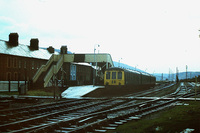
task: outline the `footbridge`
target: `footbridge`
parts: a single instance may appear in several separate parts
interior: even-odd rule
[[[49,82],[52,80],[54,82],[56,75],[62,68],[64,63],[91,63],[93,67],[94,68],[96,69],[97,67],[101,69],[103,72],[106,68],[113,67],[114,65],[110,54],[58,54],[60,55],[53,54],[45,65],[43,65],[39,68],[37,72],[32,79],[32,83],[36,85],[40,85],[39,84],[45,87],[47,87]],[[98,66],[96,67],[94,66]]]

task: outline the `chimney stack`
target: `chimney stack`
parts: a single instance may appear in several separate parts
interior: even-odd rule
[[[30,41],[30,49],[33,50],[38,50],[39,48],[39,42],[38,38],[32,38]]]
[[[10,45],[14,46],[18,46],[18,37],[19,37],[18,33],[10,33],[9,36],[9,41]]]
[[[60,49],[60,54],[67,54],[67,46],[62,46]]]
[[[50,45],[47,49],[49,53],[52,53],[50,54],[54,53],[55,49],[51,46]]]

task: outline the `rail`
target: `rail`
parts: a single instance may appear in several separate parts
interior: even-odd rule
[[[1,112],[0,118],[4,119],[0,125],[0,132],[45,132],[92,132],[100,130],[106,130],[110,128],[113,128],[130,120],[143,118],[141,117],[151,113],[156,112],[160,110],[170,106],[175,102],[181,98],[190,96],[195,95],[188,93],[183,95],[178,95],[173,99],[165,100],[159,99],[149,100],[142,102],[138,103],[133,99],[122,99],[118,98],[104,99],[78,99],[74,101],[58,102],[51,105],[45,106],[35,107],[24,109],[19,110],[15,112],[11,111]]]

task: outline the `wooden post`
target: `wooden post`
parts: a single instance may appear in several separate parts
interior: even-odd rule
[[[18,79],[18,91],[19,93],[20,82]]]
[[[195,76],[195,100],[196,102],[196,98],[197,88],[197,76]]]
[[[9,80],[8,90],[10,93],[11,89],[11,81]]]
[[[56,98],[55,86],[56,87],[55,75],[53,75],[53,82],[52,80],[53,86],[52,84],[54,91],[54,101]]]

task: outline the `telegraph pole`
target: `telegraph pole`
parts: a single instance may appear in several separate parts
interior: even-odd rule
[[[196,102],[196,98],[197,88],[197,76],[195,76],[195,100]]]
[[[187,72],[188,66],[186,64],[186,83],[187,81]]]
[[[176,67],[176,81],[178,84],[179,80],[178,75],[179,71],[178,73],[178,67]]]
[[[96,46],[101,47],[99,46],[101,45],[97,44],[95,45],[94,46],[94,64],[95,68],[94,66],[93,77],[93,86],[95,86],[95,81],[97,74],[97,63],[95,51],[96,51]]]
[[[168,76],[169,79],[169,83],[170,81],[170,67],[169,70],[169,78]]]

